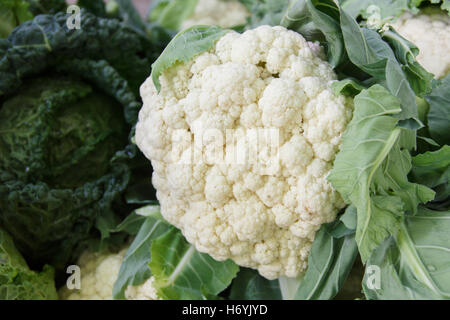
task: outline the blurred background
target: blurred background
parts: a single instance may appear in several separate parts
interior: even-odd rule
[[[144,17],[152,0],[132,0],[132,1],[138,10],[142,17]],[[77,0],[67,0],[67,3],[73,4],[77,2]],[[108,2],[108,0],[105,0],[105,2]]]
[[[133,0],[133,2],[138,9],[142,17],[143,16],[144,16],[147,11],[148,8],[152,0]]]

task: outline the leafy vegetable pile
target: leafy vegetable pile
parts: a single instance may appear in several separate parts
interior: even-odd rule
[[[248,9],[247,23],[230,30],[214,26],[195,26],[181,31],[167,44],[168,40],[194,12],[197,1],[156,1],[148,14],[149,23],[141,20],[129,1],[115,0],[106,6],[100,1],[78,1],[82,8],[81,30],[68,30],[62,2],[47,6],[46,1],[7,1],[1,3],[0,48],[0,299],[58,299],[55,287],[64,286],[64,268],[78,259],[83,251],[114,252],[128,246],[114,284],[104,296],[119,299],[131,298],[130,289],[145,295],[146,285],[161,299],[450,299],[450,188],[450,74],[438,78],[417,61],[419,48],[391,27],[402,14],[419,14],[430,7],[448,15],[450,1],[239,0]],[[217,44],[223,51],[227,44],[239,53],[235,39],[246,31],[265,25],[280,26],[269,30],[280,33],[287,29],[306,38],[309,48],[302,57],[309,57],[310,52],[327,60],[337,79],[325,85],[334,95],[351,102],[352,116],[346,124],[326,180],[346,204],[334,220],[314,230],[304,270],[295,279],[283,276],[270,280],[234,259],[215,259],[206,253],[206,244],[216,238],[196,239],[180,224],[166,217],[183,217],[182,205],[174,195],[188,187],[206,192],[207,184],[216,184],[216,197],[224,190],[222,182],[237,179],[222,172],[200,189],[196,177],[182,185],[182,170],[171,173],[167,155],[162,152],[167,138],[159,127],[167,128],[179,118],[189,121],[189,113],[177,114],[176,108],[197,101],[202,112],[213,103],[204,94],[189,102],[185,96],[203,86],[200,75],[188,86],[191,76],[211,66],[225,66],[220,76],[225,76],[235,61],[221,64],[214,56]],[[187,226],[199,224],[206,233],[216,221],[207,217],[208,212],[228,212],[215,203],[214,208],[188,203],[206,214],[190,217]],[[231,231],[218,228],[213,231],[236,252]],[[275,70],[271,76],[255,84],[255,89],[274,81],[283,81],[284,76]],[[217,110],[213,122],[203,118],[189,129],[212,126],[221,121]],[[152,180],[162,207],[155,201],[154,190],[149,184],[152,169],[142,153],[150,159],[155,169]],[[223,94],[216,104],[229,107],[225,113],[237,112]],[[220,53],[220,59],[244,59],[245,51],[241,55]],[[290,155],[298,160],[305,156],[303,151],[295,148]],[[239,97],[237,88],[229,96],[236,105]],[[272,51],[273,62],[276,53],[282,58],[285,47]],[[272,68],[265,63],[258,63],[254,70]],[[327,104],[318,121],[328,119]],[[249,120],[260,117],[255,106]],[[272,108],[281,108],[284,100],[278,99]],[[260,42],[248,37],[245,46]],[[235,71],[229,82],[237,81],[239,73]],[[244,98],[257,95],[247,90]],[[251,225],[235,227],[251,230]],[[144,105],[138,99],[139,87]],[[238,192],[233,188],[226,195]],[[221,93],[228,94],[223,85]]]
[[[65,12],[39,15],[16,28],[4,39],[0,40],[0,115],[0,185],[0,226],[10,234],[19,250],[33,268],[40,269],[45,263],[56,267],[59,276],[68,263],[78,256],[87,245],[104,247],[108,228],[115,225],[131,210],[125,202],[124,196],[127,186],[136,186],[138,182],[132,169],[139,167],[139,153],[131,140],[133,127],[141,104],[137,96],[139,85],[147,76],[147,67],[163,45],[160,39],[147,37],[145,31],[137,32],[119,19],[101,18],[83,10],[80,29],[69,30],[66,23],[68,16]],[[26,3],[15,1],[23,7],[27,7]]]

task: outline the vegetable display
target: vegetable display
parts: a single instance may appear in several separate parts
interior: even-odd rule
[[[450,300],[450,95],[449,55],[450,1],[390,0],[152,0],[146,12],[138,12],[129,0],[76,1],[72,12],[63,0],[0,0],[0,299],[139,300],[303,300],[351,299],[380,300]],[[79,27],[68,22],[78,16]]]

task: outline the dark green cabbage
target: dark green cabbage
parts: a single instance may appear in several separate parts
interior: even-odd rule
[[[105,236],[105,232],[112,223],[120,219],[118,210],[124,209],[124,191],[133,179],[132,168],[139,165],[137,148],[130,140],[141,104],[137,97],[139,86],[150,73],[151,58],[151,41],[118,20],[99,18],[82,9],[81,29],[69,30],[66,25],[67,14],[40,15],[13,30],[7,39],[0,39],[0,224],[13,238],[15,244],[32,268],[39,268],[48,263],[61,271],[68,262],[73,260],[86,244],[94,237]]]

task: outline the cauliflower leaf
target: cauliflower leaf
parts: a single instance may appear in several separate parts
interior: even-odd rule
[[[399,100],[380,85],[375,85],[363,91],[355,97],[355,109],[354,116],[344,133],[342,147],[336,158],[333,169],[327,178],[348,203],[352,203],[357,208],[358,218],[356,233],[356,240],[363,262],[367,261],[372,251],[388,236],[396,233],[404,217],[405,211],[416,213],[418,204],[428,202],[434,198],[434,191],[422,185],[409,182],[407,176],[411,168],[410,144],[411,132],[398,126],[398,120],[394,116],[401,111]]]
[[[175,228],[173,228],[162,236],[154,240],[151,247],[152,256],[149,266],[153,275],[155,280],[153,285],[161,298],[175,300],[203,299],[204,294],[217,295],[228,287],[240,268],[229,259],[225,261],[217,261],[207,254],[198,252],[193,246],[187,242],[181,232]]]
[[[386,299],[413,300],[450,299],[450,271],[449,267],[450,255],[448,245],[450,241],[449,233],[450,223],[450,211],[435,211],[419,206],[418,214],[413,216],[409,215],[401,225],[398,234],[385,240],[373,253],[368,261],[367,266],[379,266],[378,279],[374,278],[373,272],[366,272],[363,283],[363,288],[367,299]]]

